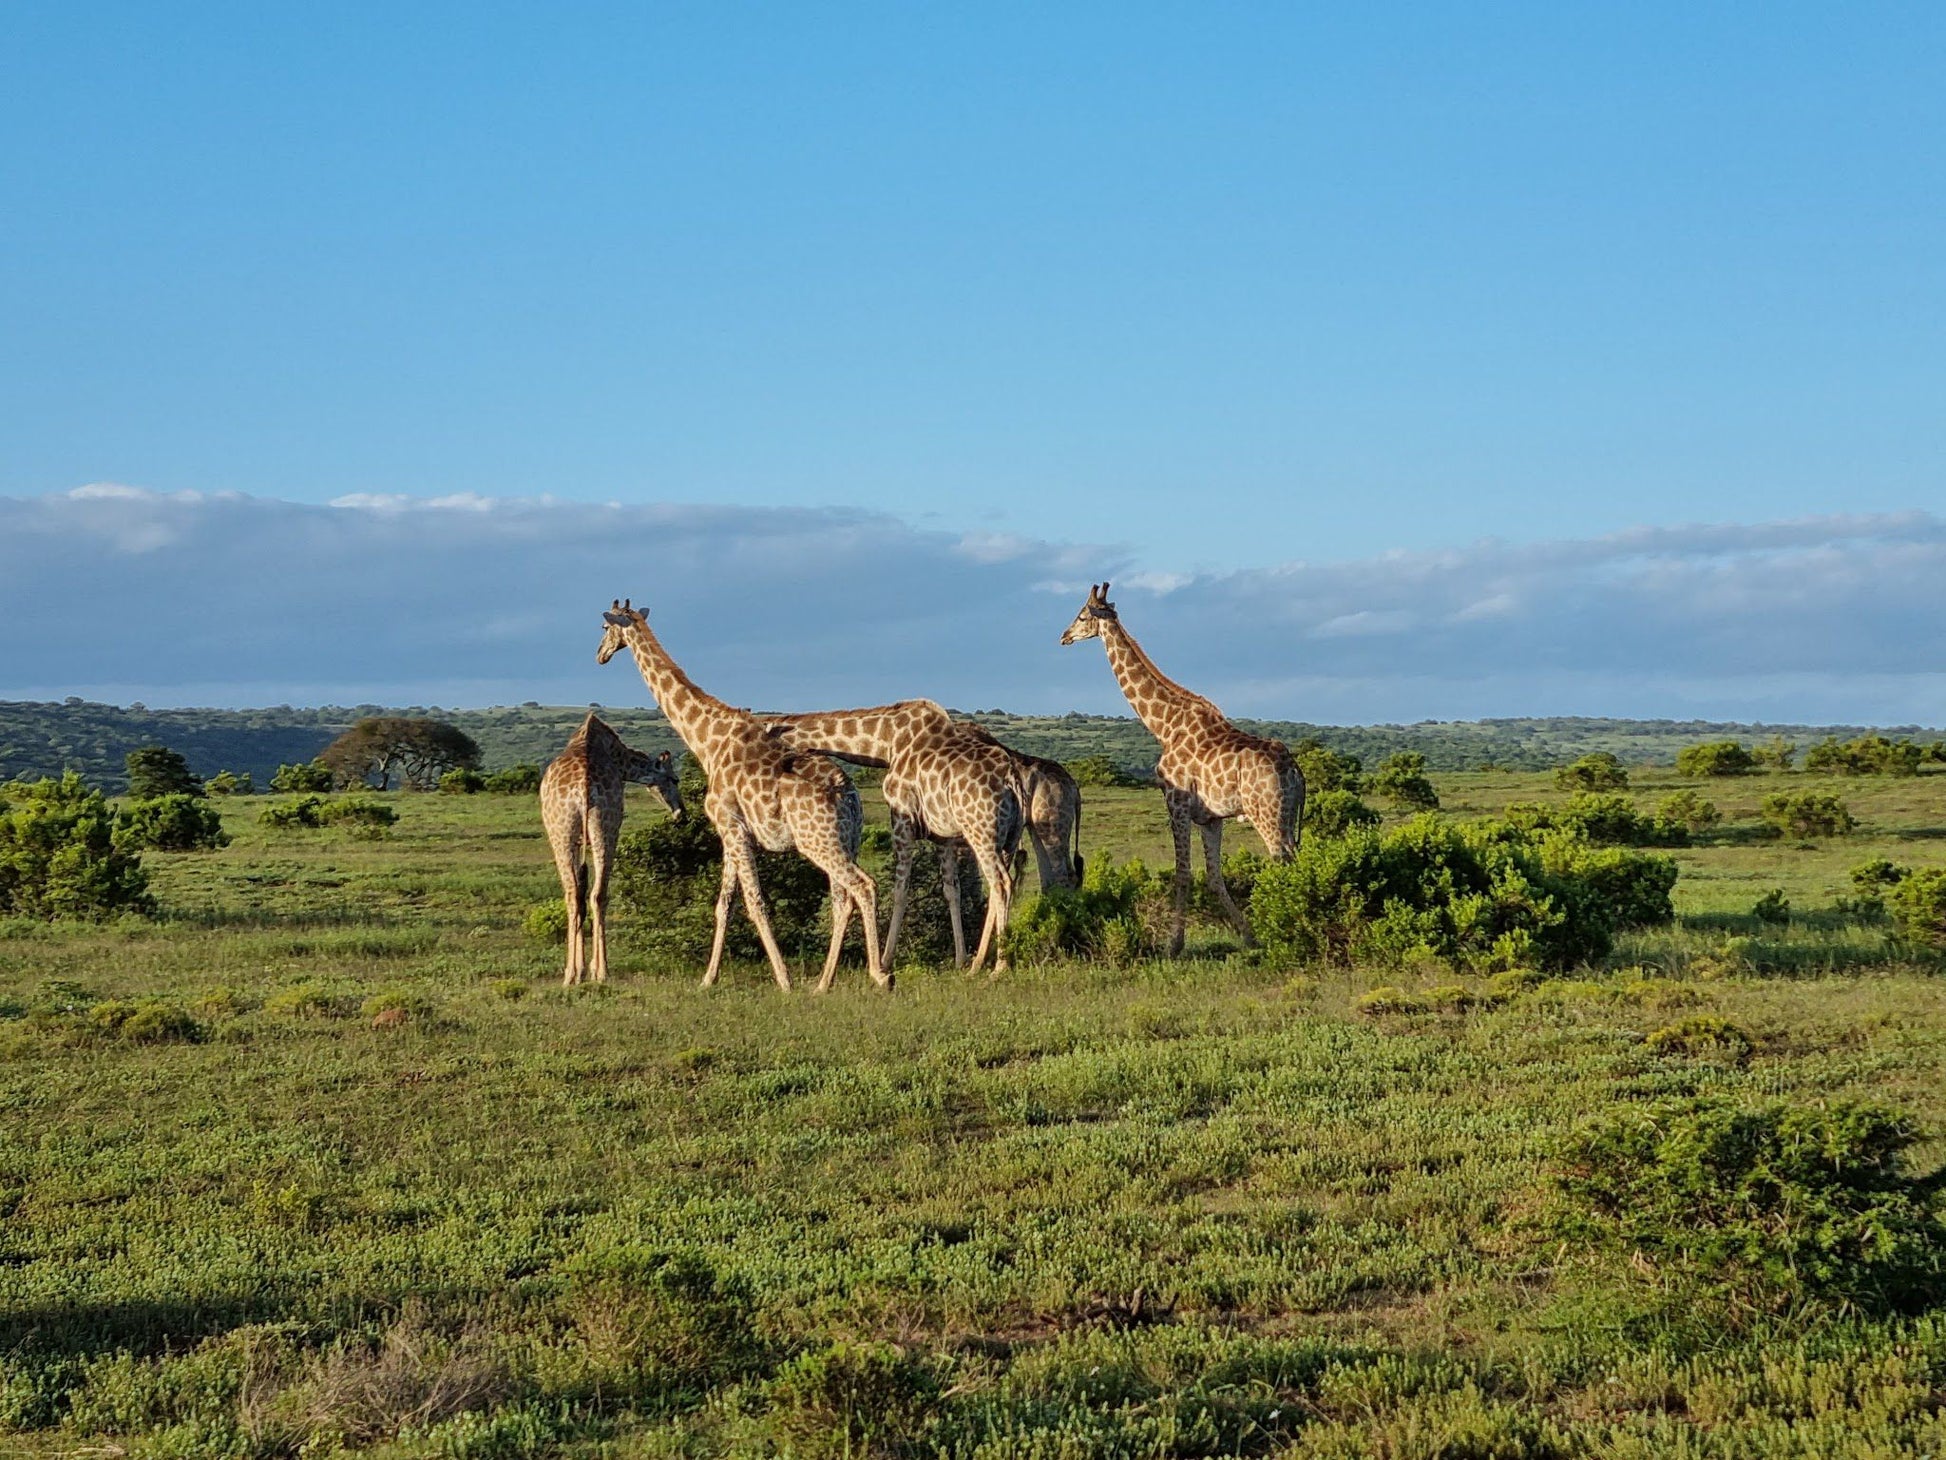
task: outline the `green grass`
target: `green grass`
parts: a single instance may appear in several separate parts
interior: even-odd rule
[[[618,914],[610,986],[560,989],[558,952],[522,931],[526,910],[559,894],[531,797],[389,796],[401,819],[387,840],[260,826],[261,798],[225,804],[226,850],[148,858],[163,917],[100,928],[0,928],[0,1455],[380,1453],[394,1455],[1896,1455],[1946,1445],[1946,1321],[1813,1301],[1773,1310],[1629,1252],[1561,1237],[1556,1153],[1588,1117],[1632,1103],[1694,1098],[1889,1103],[1920,1125],[1919,1170],[1946,1161],[1946,988],[1938,964],[1831,910],[1858,861],[1946,861],[1946,780],[1786,782],[1845,796],[1861,824],[1854,836],[1805,845],[1754,840],[1758,806],[1780,777],[1703,784],[1633,772],[1638,804],[1698,784],[1727,821],[1681,859],[1677,927],[1629,936],[1606,967],[1546,983],[1457,981],[1449,970],[1291,968],[1237,953],[1207,924],[1179,963],[1023,968],[996,982],[914,970],[886,997],[852,963],[831,996],[779,995],[761,967],[734,967],[706,994],[696,968],[650,967]],[[1087,855],[1169,860],[1156,793],[1089,792],[1083,815]],[[1545,774],[1439,775],[1449,812],[1562,799]],[[1723,1019],[1749,1041],[1726,1058],[1708,1040],[1646,1040],[1689,1019]],[[1773,886],[1791,899],[1793,923],[1763,924],[1749,910]],[[1358,1008],[1381,985],[1402,985],[1408,1013]]]

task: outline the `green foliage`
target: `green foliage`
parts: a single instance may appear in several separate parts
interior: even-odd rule
[[[1761,922],[1774,925],[1787,925],[1791,919],[1791,903],[1782,888],[1774,888],[1762,895],[1752,907],[1752,917]]]
[[[1914,943],[1937,950],[1946,950],[1946,867],[1913,872],[1899,879],[1886,894],[1886,901],[1896,926],[1902,936]]]
[[[1113,962],[1126,963],[1155,950],[1163,902],[1170,896],[1167,879],[1136,859],[1118,865],[1102,855],[1089,859],[1080,888],[1052,889],[1039,893],[1015,912],[1010,946],[1016,958],[1026,962],[1046,962],[1059,957],[1115,956]]]
[[[256,793],[253,773],[246,771],[239,773],[225,769],[208,778],[204,787],[205,793],[213,798],[233,795],[250,795]]]
[[[1291,746],[1292,754],[1304,779],[1308,799],[1332,793],[1344,793],[1355,797],[1366,787],[1359,756],[1332,750],[1315,737],[1306,737]]]
[[[1685,747],[1677,756],[1675,764],[1678,773],[1686,776],[1711,777],[1733,776],[1748,774],[1756,767],[1756,759],[1741,742],[1734,740],[1719,740]]]
[[[492,773],[486,777],[484,789],[490,793],[512,795],[532,795],[538,792],[543,775],[542,767],[536,764],[523,762]]]
[[[1805,770],[1809,772],[1858,776],[1866,775],[1915,776],[1925,756],[1924,748],[1909,739],[1892,740],[1875,732],[1844,741],[1829,737],[1816,743],[1805,755]]]
[[[1618,757],[1610,752],[1602,751],[1585,755],[1556,771],[1555,782],[1559,789],[1584,792],[1604,792],[1625,790],[1629,784],[1627,771]]]
[[[276,793],[322,793],[333,789],[333,776],[330,768],[314,760],[309,762],[281,764],[270,780],[269,789]]]
[[[1769,739],[1753,748],[1751,753],[1754,762],[1767,770],[1778,772],[1790,771],[1798,746],[1779,735],[1772,735]]]
[[[192,1043],[205,1038],[203,1028],[187,1010],[163,1000],[122,1001],[105,1000],[90,1006],[86,1019],[95,1028],[123,1042],[137,1044]]]
[[[1435,810],[1440,803],[1436,791],[1425,774],[1426,757],[1417,751],[1401,751],[1387,757],[1380,765],[1370,784],[1374,792],[1385,797],[1401,808],[1416,810]]]
[[[930,1370],[891,1344],[843,1342],[806,1353],[785,1366],[770,1386],[774,1425],[790,1443],[788,1452],[812,1460],[841,1460],[845,1457],[920,1453],[942,1388]]]
[[[146,913],[153,910],[138,852],[116,837],[117,819],[103,795],[70,772],[58,779],[0,784],[0,916],[18,916],[40,920],[98,920],[126,912]]]
[[[1107,754],[1090,754],[1065,763],[1065,768],[1080,787],[1132,787],[1151,784],[1150,779],[1125,768]]]
[[[1656,1054],[1720,1059],[1736,1065],[1747,1061],[1756,1045],[1747,1032],[1731,1022],[1715,1015],[1695,1015],[1655,1030],[1644,1039],[1645,1047]]]
[[[1570,834],[1535,835],[1503,821],[1460,825],[1423,815],[1389,832],[1358,831],[1341,838],[1307,839],[1295,860],[1262,869],[1251,905],[1252,924],[1266,947],[1287,957],[1347,964],[1359,959],[1398,965],[1434,959],[1465,967],[1491,968],[1530,963],[1560,969],[1602,955],[1619,929],[1670,921],[1674,862],[1616,848],[1597,848]]]
[[[355,796],[325,797],[313,794],[265,807],[258,817],[263,824],[284,829],[344,826],[355,835],[370,839],[381,838],[398,819],[397,810],[372,798]]]
[[[1313,795],[1307,793],[1302,829],[1305,835],[1341,837],[1354,830],[1376,826],[1382,819],[1379,812],[1362,801],[1354,792],[1344,789],[1332,789]]]
[[[1582,1129],[1565,1147],[1560,1185],[1580,1210],[1564,1218],[1568,1232],[1650,1253],[1693,1274],[1741,1281],[1753,1296],[1782,1304],[1806,1293],[1836,1296],[1869,1307],[1921,1307],[1939,1291],[1946,1232],[1935,1209],[1935,1187],[1906,1175],[1903,1157],[1920,1139],[1910,1120],[1875,1106],[1844,1104],[1823,1108],[1774,1103],[1747,1109],[1712,1100],[1623,1109]]]
[[[117,835],[126,847],[170,851],[216,850],[229,844],[231,838],[222,828],[220,815],[200,797],[184,794],[171,794],[137,801],[122,811]]]
[[[172,795],[200,796],[204,791],[203,783],[191,773],[186,759],[178,752],[160,745],[148,745],[129,752],[125,758],[127,793],[135,799],[148,799]]]
[[[445,772],[438,778],[438,791],[447,794],[475,794],[487,788],[488,778],[475,769],[460,767]]]
[[[924,840],[915,843],[904,922],[895,956],[900,966],[932,966],[951,958],[953,950],[950,913],[944,894],[937,845]],[[986,891],[972,856],[962,851],[957,862],[963,929],[969,957],[976,946],[987,911]],[[878,890],[878,915],[882,930],[889,922],[892,900],[893,863],[889,857],[881,861],[876,879]],[[854,925],[853,937],[860,938]]]
[[[376,1021],[391,1015],[391,1022],[423,1022],[431,1018],[433,1011],[431,1000],[411,988],[393,987],[376,992],[363,1000],[360,1009],[365,1018]]]
[[[1687,838],[1707,832],[1719,824],[1721,817],[1717,807],[1694,790],[1686,789],[1671,793],[1659,804],[1654,819],[1664,844],[1676,844],[1667,839],[1671,833],[1680,831]]]
[[[1638,813],[1629,797],[1624,795],[1583,792],[1575,795],[1552,813],[1552,824],[1597,845],[1640,846],[1659,844],[1667,829]]]
[[[1828,837],[1849,834],[1857,825],[1844,802],[1836,796],[1822,793],[1803,792],[1794,794],[1780,793],[1765,797],[1761,810],[1763,821],[1781,835],[1799,838]]]
[[[559,899],[533,905],[522,919],[522,927],[526,934],[536,942],[553,945],[565,945],[569,916],[567,906]]]

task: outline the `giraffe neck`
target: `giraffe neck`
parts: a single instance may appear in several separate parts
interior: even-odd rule
[[[638,669],[665,717],[692,751],[703,761],[705,772],[714,772],[710,728],[741,713],[706,693],[693,683],[643,623],[628,628],[625,638]]]
[[[1164,676],[1118,619],[1106,621],[1100,634],[1112,669],[1128,703],[1152,734],[1165,743],[1181,724],[1184,710],[1200,715],[1204,711],[1215,712],[1209,702]]]
[[[860,709],[766,717],[787,733],[791,744],[799,748],[814,749],[869,764],[888,765],[921,733],[948,719],[944,711],[929,702],[918,701]]]

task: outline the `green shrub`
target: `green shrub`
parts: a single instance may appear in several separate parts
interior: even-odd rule
[[[1308,737],[1291,746],[1293,757],[1303,777],[1308,798],[1316,798],[1330,793],[1343,792],[1355,798],[1366,786],[1359,757],[1334,751],[1314,737]],[[1307,822],[1311,815],[1307,806]]]
[[[1751,753],[1754,762],[1768,770],[1783,772],[1790,770],[1797,750],[1796,743],[1786,741],[1779,735],[1773,735],[1764,743],[1753,748]]]
[[[1440,803],[1436,791],[1425,774],[1425,756],[1420,752],[1400,751],[1386,758],[1380,765],[1371,782],[1371,789],[1403,809],[1420,810],[1435,810]]]
[[[1679,752],[1675,763],[1678,773],[1686,776],[1713,777],[1749,774],[1756,766],[1755,756],[1737,740],[1724,740],[1689,746]]]
[[[1350,790],[1336,789],[1307,796],[1302,831],[1307,835],[1342,837],[1352,830],[1379,825],[1382,817]]]
[[[1752,907],[1752,917],[1761,922],[1777,925],[1788,924],[1791,918],[1791,903],[1781,887],[1764,893]]]
[[[1920,1137],[1906,1118],[1873,1106],[1798,1107],[1778,1102],[1747,1110],[1712,1100],[1626,1109],[1603,1117],[1574,1135],[1564,1150],[1559,1182],[1575,1209],[1562,1215],[1568,1233],[1651,1254],[1698,1276],[1727,1277],[1753,1294],[1784,1302],[1805,1293],[1835,1296],[1871,1306],[1922,1307],[1938,1293],[1946,1229],[1935,1210],[1936,1184],[1907,1176],[1903,1158]]]
[[[206,779],[204,788],[207,795],[213,797],[255,794],[254,776],[248,771],[238,773],[225,769]]]
[[[769,1368],[772,1357],[757,1333],[752,1295],[744,1280],[719,1274],[704,1257],[689,1252],[627,1247],[591,1253],[569,1264],[570,1289],[563,1304],[603,1390],[628,1403],[665,1412],[694,1408],[719,1386],[755,1377]]]
[[[269,790],[278,793],[328,792],[334,787],[332,772],[316,760],[307,763],[281,764],[269,783]]]
[[[1765,797],[1761,811],[1763,821],[1782,835],[1803,838],[1847,835],[1857,826],[1844,802],[1833,795],[1810,792],[1794,794],[1780,793]]]
[[[308,981],[275,991],[264,1000],[264,1009],[270,1013],[315,1017],[340,1017],[350,1013],[351,1003],[349,998],[318,982]]]
[[[1044,890],[1019,907],[1014,918],[1011,945],[1015,957],[1028,962],[1044,962],[1061,956],[1108,957],[1111,943],[1119,961],[1128,962],[1158,946],[1158,917],[1144,917],[1145,910],[1158,915],[1169,894],[1169,880],[1137,859],[1117,866],[1104,857],[1090,858],[1080,888]]]
[[[953,950],[950,911],[944,895],[937,845],[923,840],[915,843],[904,918],[895,957],[900,966],[932,966],[951,958]],[[986,891],[974,859],[964,850],[956,861],[963,930],[969,958],[977,945],[987,908]],[[892,905],[894,863],[886,856],[875,874],[879,893],[878,916],[882,926],[888,926]],[[862,933],[855,922],[850,937],[858,940],[862,952]]]
[[[137,801],[122,812],[117,834],[127,847],[174,851],[213,850],[228,845],[231,839],[222,828],[220,815],[200,797],[177,793]]]
[[[535,941],[545,944],[565,944],[568,925],[568,909],[562,901],[554,900],[532,906],[524,917],[522,926],[526,934]]]
[[[204,1037],[204,1029],[189,1012],[179,1006],[160,1000],[127,1001],[106,1000],[89,1007],[87,1018],[96,1028],[126,1043],[145,1044],[196,1042]]]
[[[1573,796],[1553,813],[1552,824],[1598,845],[1640,846],[1657,844],[1664,829],[1638,813],[1629,797],[1621,794],[1583,793]]]
[[[1721,819],[1718,809],[1693,789],[1673,792],[1662,800],[1656,811],[1654,821],[1660,845],[1681,844],[1675,839],[1677,834],[1685,839],[1708,831],[1718,825]]]
[[[919,1453],[939,1401],[940,1385],[931,1370],[890,1343],[844,1342],[806,1353],[786,1365],[768,1387],[773,1406],[773,1423],[788,1443],[787,1452],[816,1460],[837,1460],[842,1457]]]
[[[477,770],[469,767],[459,767],[440,774],[437,785],[439,792],[447,794],[475,794],[487,788],[488,778]]]
[[[1365,829],[1340,838],[1307,839],[1295,860],[1266,867],[1259,877],[1251,911],[1257,935],[1269,950],[1290,958],[1348,963],[1365,958],[1396,965],[1437,958],[1464,967],[1490,968],[1532,964],[1561,969],[1604,954],[1618,929],[1669,921],[1676,868],[1672,861],[1617,848],[1597,848],[1567,833],[1535,834],[1503,821],[1459,825],[1425,815],[1383,834]]]
[[[527,980],[518,978],[502,978],[491,981],[490,988],[499,998],[509,1001],[518,1001],[525,998],[531,990]]]
[[[1153,783],[1151,778],[1123,767],[1106,754],[1093,754],[1065,763],[1065,768],[1080,786],[1113,788],[1146,786]]]
[[[1896,927],[1902,936],[1915,943],[1934,949],[1946,949],[1946,868],[1915,871],[1890,887],[1886,900]]]
[[[71,772],[60,778],[0,784],[0,915],[45,920],[99,920],[124,912],[146,913],[153,910],[138,852],[116,837],[117,819],[104,796]]]
[[[259,819],[264,824],[281,828],[315,828],[336,825],[346,826],[355,834],[370,837],[382,836],[398,818],[394,809],[370,797],[348,796],[334,798],[308,794],[289,802],[278,803],[264,808]]]
[[[160,745],[151,745],[129,752],[125,758],[127,793],[132,799],[141,800],[174,795],[201,796],[204,790],[203,782],[191,773],[186,760],[180,753]]]
[[[1892,740],[1877,734],[1867,734],[1845,742],[1830,736],[1813,746],[1805,755],[1806,772],[1833,774],[1909,776],[1916,775],[1925,756],[1924,748],[1909,739]]]
[[[544,772],[540,766],[523,762],[489,774],[485,779],[484,789],[490,793],[511,795],[524,794],[530,795],[538,792]]]
[[[1628,774],[1619,758],[1612,753],[1603,751],[1586,755],[1556,770],[1555,781],[1558,788],[1571,791],[1604,792],[1625,790],[1628,786]]]
[[[1647,1036],[1644,1043],[1651,1052],[1665,1055],[1713,1057],[1740,1064],[1746,1061],[1754,1050],[1754,1042],[1744,1030],[1724,1019],[1711,1015],[1696,1015],[1656,1030]]]

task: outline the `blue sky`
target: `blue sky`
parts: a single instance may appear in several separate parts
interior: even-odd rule
[[[910,7],[18,6],[6,10],[0,95],[0,493],[24,511],[94,482],[306,506],[355,497],[528,499],[777,512],[881,513],[919,534],[1004,536],[1166,583],[1337,569],[1496,544],[1588,544],[1640,529],[1946,510],[1946,11],[1934,6]],[[1558,680],[1507,685],[1503,713],[1609,710],[1619,697]],[[48,687],[18,655],[0,695]],[[201,670],[157,664],[150,695]],[[276,678],[256,665],[225,691],[237,695]],[[200,613],[186,564],[175,612]]]

